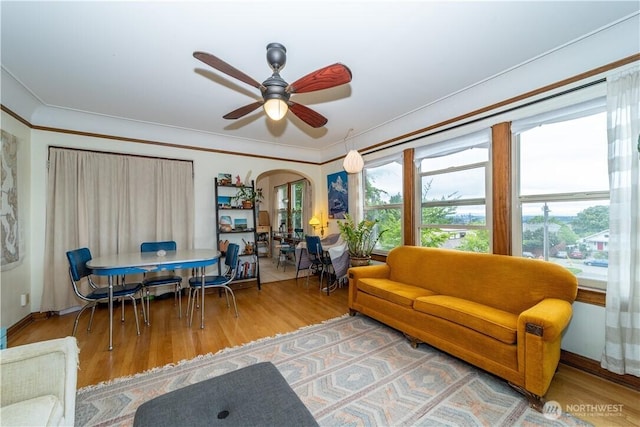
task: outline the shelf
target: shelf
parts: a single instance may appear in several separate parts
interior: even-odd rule
[[[215,193],[215,229],[217,230],[218,244],[223,241],[239,244],[241,252],[245,250],[247,244],[254,244],[252,253],[240,253],[237,270],[236,277],[231,284],[237,287],[240,282],[240,287],[245,287],[251,283],[257,283],[258,289],[261,289],[259,269],[260,269],[257,251],[258,234],[256,232],[257,217],[255,204],[250,208],[239,206],[231,206],[231,199],[243,189],[254,190],[254,181],[249,185],[237,186],[233,184],[220,184],[216,177],[214,181]],[[234,225],[238,227],[248,227],[244,229],[230,229]],[[221,222],[225,227],[225,231],[220,230]],[[219,271],[222,263],[218,263]]]
[[[217,184],[217,187],[222,188],[235,188],[239,189],[244,188],[254,188],[251,186],[247,186],[245,185],[241,186],[231,185],[227,185]]]

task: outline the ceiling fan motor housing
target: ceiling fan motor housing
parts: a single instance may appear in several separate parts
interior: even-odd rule
[[[265,101],[272,99],[281,99],[286,102],[290,99],[290,94],[286,90],[288,84],[281,78],[276,71],[273,75],[263,82],[264,89],[262,94]]]
[[[277,73],[281,69],[285,66],[286,62],[286,48],[282,44],[276,43],[271,43],[267,45],[267,52],[266,56],[269,64],[273,71]]]

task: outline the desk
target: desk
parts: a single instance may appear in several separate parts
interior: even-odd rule
[[[201,328],[204,328],[204,286],[205,266],[216,264],[220,256],[220,252],[216,250],[204,249],[191,249],[187,250],[167,251],[165,256],[159,256],[154,252],[142,252],[122,253],[102,256],[92,259],[87,263],[87,267],[92,270],[93,274],[100,276],[108,276],[109,298],[109,350],[112,350],[113,306],[113,276],[179,269],[199,268],[202,279],[202,287]]]

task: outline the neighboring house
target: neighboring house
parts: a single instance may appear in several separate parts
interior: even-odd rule
[[[601,252],[604,251],[608,251],[609,229],[608,229],[583,238],[578,241],[583,244],[587,247],[588,251],[597,251]]]

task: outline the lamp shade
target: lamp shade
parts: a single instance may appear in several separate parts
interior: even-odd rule
[[[262,105],[268,117],[276,121],[282,119],[286,114],[288,110],[288,106],[286,102],[281,99],[273,98],[268,100]]]
[[[310,225],[314,227],[319,226],[320,226],[320,220],[315,215],[310,219],[309,224]]]
[[[343,166],[346,172],[351,173],[358,173],[363,169],[364,165],[364,161],[362,157],[357,150],[350,150],[346,156],[343,162]]]

